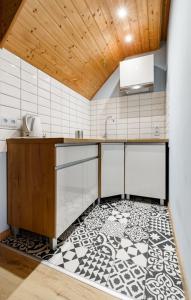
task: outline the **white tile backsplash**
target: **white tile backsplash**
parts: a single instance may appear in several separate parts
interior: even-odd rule
[[[11,137],[21,135],[21,130],[22,118],[26,113],[39,115],[41,119],[44,132],[49,136],[60,136],[75,137],[75,130],[84,130],[84,137],[90,137],[90,101],[41,71],[4,49],[0,49],[0,116],[7,117],[12,117],[18,120],[19,127],[17,130],[11,129],[0,128],[0,151],[6,151],[5,139]]]
[[[166,137],[166,97],[165,92],[156,92],[154,93],[148,93],[121,97],[109,99],[99,99],[91,101],[91,136],[103,136],[105,129],[105,119],[107,115],[111,115],[116,121],[115,130],[108,124],[108,136],[111,137],[115,135],[120,138],[149,138],[158,137],[162,138]],[[158,127],[160,135],[155,137],[155,127]]]

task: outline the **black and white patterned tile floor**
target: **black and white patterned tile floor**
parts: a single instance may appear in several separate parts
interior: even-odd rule
[[[80,218],[80,222],[76,222],[58,239],[58,248],[54,251],[50,250],[46,239],[24,232],[16,238],[10,237],[3,241],[4,244],[46,261],[53,266],[62,268],[84,278],[103,286],[135,299],[148,300],[176,300],[185,299],[183,289],[174,240],[167,207],[142,202],[114,199],[102,201],[101,204],[94,207],[91,206]]]

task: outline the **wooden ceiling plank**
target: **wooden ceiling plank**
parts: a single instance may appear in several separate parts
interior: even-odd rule
[[[94,39],[97,44],[102,50],[102,60],[101,62],[104,67],[111,73],[115,68],[116,67],[116,63],[114,61],[111,53],[103,38],[102,34],[100,32],[94,19],[89,11],[85,1],[83,0],[72,0],[72,2],[76,8],[82,19],[88,30]]]
[[[147,0],[136,0],[137,13],[138,17],[139,26],[141,43],[142,47],[142,51],[145,52],[149,51],[150,47],[149,42],[149,30],[148,15],[147,4]]]
[[[75,6],[72,2],[73,1],[67,1],[63,0],[62,2],[58,1],[56,1],[63,13],[67,18],[68,22],[70,22],[70,24],[81,38],[82,42],[85,41],[86,43],[86,47],[87,47],[86,51],[91,51],[91,55],[99,60],[102,56],[103,55],[102,50],[99,45],[95,40],[94,36],[91,35],[86,25],[78,12],[77,8]],[[105,43],[103,46],[105,47]]]
[[[64,48],[57,47],[55,50],[55,41],[52,41],[49,36],[47,31],[42,28],[42,26],[39,31],[38,28],[38,23],[35,19],[31,17],[29,13],[25,9],[24,15],[20,21],[19,24],[21,24],[20,29],[21,33],[22,31],[22,27],[25,32],[26,28],[28,31],[25,38],[27,39],[29,38],[34,40],[30,44],[34,43],[35,42],[36,47],[40,49],[43,46],[42,52],[45,52],[45,55],[47,52],[51,53],[51,57],[54,58],[54,63],[58,64],[62,66],[63,66],[63,70],[67,65],[71,70],[72,68],[74,73],[76,69],[76,76],[77,74],[77,69],[80,77],[87,76],[86,72],[84,70],[84,65],[79,62],[79,60],[76,61],[75,57],[71,56],[71,60],[64,57],[68,55],[67,50],[64,54],[63,49]],[[91,71],[90,76],[91,78],[91,76],[95,78]],[[37,28],[37,30],[33,30],[33,28]],[[32,22],[32,26],[31,28],[31,24]],[[33,31],[31,34],[31,30]]]
[[[17,20],[24,5],[26,0],[0,0],[0,24],[0,48],[4,48],[4,44],[8,35],[11,31],[14,25]]]
[[[57,6],[57,2],[50,1],[46,0],[46,3],[49,3],[46,8],[44,7],[52,18],[54,18],[53,15],[52,11],[54,11],[55,18],[54,20],[57,24],[57,26],[61,25],[61,26],[60,30],[63,31],[65,38],[69,34],[71,41],[71,49],[75,48],[75,47],[80,51],[82,52],[82,55],[86,56],[86,62],[84,66],[85,68],[87,63],[90,64],[91,62],[94,63],[94,69],[96,64],[98,68],[99,68],[101,73],[103,74],[105,79],[105,70],[98,64],[98,60],[97,58],[101,53],[96,52],[95,55],[92,55],[91,49],[96,49],[96,45],[94,43],[91,48],[90,46],[91,44],[91,40],[89,40],[89,44],[86,40],[86,37],[81,38],[83,33],[79,33],[78,28],[75,28],[65,14],[63,14],[61,9]]]
[[[103,12],[106,20],[109,20],[110,27],[113,35],[115,36],[117,43],[118,44],[120,49],[120,55],[122,60],[126,55],[126,50],[124,48],[123,43],[124,45],[123,40],[119,34],[119,33],[116,27],[116,20],[113,18],[112,13],[108,5],[107,1],[103,2],[102,0],[99,0],[100,5]]]
[[[136,1],[126,0],[126,4],[128,8],[128,10],[129,18],[128,16],[130,32],[132,34],[133,38],[132,44],[133,43],[135,47],[135,54],[142,53],[143,51],[141,40],[141,37],[139,27],[139,20],[137,14],[137,12]]]
[[[118,36],[117,33],[115,26],[114,21],[112,17],[106,1],[103,2],[102,0],[94,0],[98,2],[105,20],[105,21],[107,24],[107,34],[110,35],[110,38],[115,40],[115,43],[119,53],[119,62],[125,55],[125,54],[122,47]],[[90,0],[89,0],[90,2],[92,1]],[[111,30],[111,35],[110,33]]]
[[[86,69],[90,67],[91,63],[92,62],[86,63],[87,59],[87,52],[86,48],[83,52],[82,47],[80,49],[80,45],[76,46],[73,45],[75,41],[69,40],[67,35],[63,35],[62,29],[59,26],[54,29],[54,26],[52,26],[54,30],[52,30],[51,25],[53,21],[49,15],[37,1],[33,0],[33,3],[35,6],[36,11],[34,17],[32,15],[31,22],[33,17],[39,25],[41,29],[39,30],[38,34],[41,34],[41,30],[45,36],[49,35],[49,38],[47,36],[47,43],[48,41],[51,35],[51,41],[53,41],[53,45],[54,49],[57,44],[57,49],[55,49],[62,56],[65,54],[61,52],[64,50],[62,49],[66,50],[69,56],[69,65],[71,62],[71,60],[76,61],[81,61],[82,63],[81,67],[81,71],[85,74],[91,70],[87,69],[89,70]],[[97,71],[98,67],[100,71],[100,77],[104,76],[105,79],[105,77],[104,73],[100,66],[95,62],[97,61],[92,61],[93,65],[93,67],[90,73],[90,74]],[[26,7],[27,12],[32,13],[30,8]],[[69,47],[65,49],[65,44]],[[45,28],[45,24],[47,24],[47,28]],[[48,3],[48,1],[45,2]],[[25,17],[24,15],[23,18]],[[42,38],[43,40],[43,35]]]
[[[110,11],[114,22],[115,27],[121,43],[123,49],[124,55],[125,53],[124,58],[128,56],[130,56],[134,54],[135,50],[134,43],[126,43],[125,40],[125,36],[130,33],[131,33],[130,30],[128,16],[124,19],[120,19],[117,15],[117,10],[121,7],[127,8],[128,11],[128,9],[127,5],[125,1],[126,0],[106,0],[106,4]]]
[[[169,18],[170,6],[170,0],[163,0],[163,4],[162,17],[162,23],[161,36],[161,40],[164,41],[167,39],[168,23]]]
[[[65,75],[66,72],[68,77],[69,75],[69,78],[74,78],[73,80],[75,81],[77,77],[84,78],[85,76],[86,75],[81,72],[79,67],[72,64],[72,61],[70,65],[67,60],[66,60],[60,56],[59,56],[53,52],[49,51],[50,47],[44,40],[37,40],[39,39],[35,36],[35,32],[34,34],[30,34],[30,28],[27,28],[26,23],[25,21],[25,30],[29,31],[25,34],[22,33],[23,24],[19,22],[18,21],[17,29],[18,31],[17,36],[18,40],[20,35],[23,35],[25,39],[25,45],[28,45],[28,57],[32,59],[37,53],[45,58],[46,58],[47,62],[51,63],[55,68],[60,68]],[[87,84],[91,84],[91,81],[87,79],[87,81],[86,79]]]
[[[86,0],[86,4],[99,29],[100,33],[101,33],[106,44],[110,50],[112,54],[115,64],[119,64],[118,63],[120,59],[120,50],[117,43],[115,39],[115,35],[112,34],[111,26],[109,29],[108,25],[110,25],[108,19],[106,20],[102,11],[101,5],[100,5],[102,1],[94,0]]]
[[[161,23],[162,5],[162,1],[164,0],[147,0],[148,2],[148,7],[149,25],[149,35],[150,47],[150,51],[152,51],[158,49],[160,46],[161,28]]]

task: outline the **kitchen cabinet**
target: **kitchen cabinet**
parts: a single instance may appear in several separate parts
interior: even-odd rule
[[[149,86],[153,84],[154,84],[154,54],[149,54],[151,55],[147,55],[135,58],[131,58],[120,62],[120,89],[130,89],[135,86],[137,85],[144,86]]]
[[[66,230],[98,197],[98,144],[93,144],[89,145],[85,144],[81,145],[59,144],[55,144],[53,140],[49,139],[38,139],[19,141],[13,139],[8,145],[8,223],[14,228],[19,228],[31,231],[49,237],[55,247],[56,238]]]
[[[66,167],[61,168],[56,171],[57,184],[57,197],[56,201],[57,203],[57,214],[56,235],[57,237],[63,233],[93,202],[98,198],[98,159],[96,158],[91,160]]]
[[[166,198],[166,144],[126,144],[125,147],[125,194],[129,195],[133,195],[142,196],[161,199],[161,204]]]
[[[124,143],[102,143],[101,146],[101,198],[103,197],[107,197],[122,194],[120,195],[124,195]]]

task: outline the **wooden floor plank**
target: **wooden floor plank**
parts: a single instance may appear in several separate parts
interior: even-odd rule
[[[28,257],[22,255],[5,247],[0,246],[0,300],[20,300],[24,299],[31,300],[72,300],[76,299],[81,300],[115,300],[116,298],[80,281],[44,265]]]

